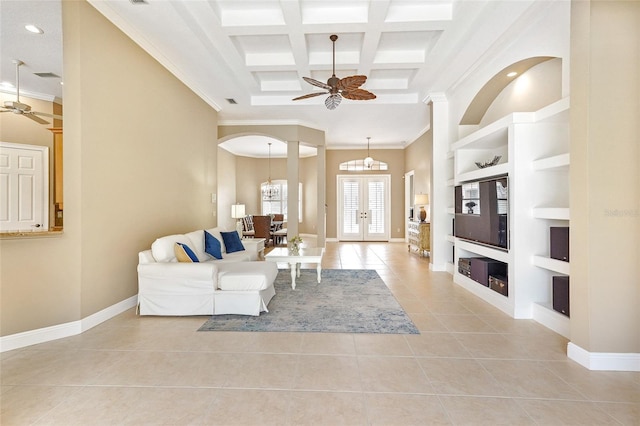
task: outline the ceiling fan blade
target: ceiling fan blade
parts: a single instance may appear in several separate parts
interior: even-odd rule
[[[349,91],[356,89],[366,82],[367,77],[363,75],[355,75],[353,76],[348,76],[341,79],[338,83],[338,89],[342,90]]]
[[[337,108],[337,107],[340,103],[342,99],[341,95],[339,94],[333,94],[328,97],[325,101],[325,105],[329,110],[333,110]]]
[[[40,116],[53,117],[51,118],[62,120],[64,116],[60,115],[52,114],[47,113],[39,112],[32,111],[31,114],[34,114]]]
[[[376,99],[376,95],[366,90],[362,89],[356,89],[348,91],[343,91],[342,96],[348,99],[355,100],[369,100]]]
[[[50,124],[49,122],[38,117],[30,113],[23,113],[25,114],[20,114],[40,124]]]
[[[315,93],[311,93],[292,99],[293,101],[310,98],[315,97],[321,95],[327,94],[329,92],[313,92]]]
[[[328,90],[331,90],[331,86],[327,85],[327,84],[311,78],[307,77],[302,77],[305,81],[312,85]]]

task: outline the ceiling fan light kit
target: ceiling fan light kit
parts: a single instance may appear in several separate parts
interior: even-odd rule
[[[293,99],[294,101],[319,96],[325,94],[329,95],[325,101],[325,105],[327,109],[332,110],[336,109],[339,105],[343,97],[352,100],[371,100],[376,98],[376,95],[366,90],[359,88],[366,82],[367,77],[363,75],[359,75],[349,76],[341,79],[335,76],[335,43],[338,38],[337,34],[329,37],[333,44],[333,64],[332,75],[328,80],[326,84],[309,77],[302,77],[305,81],[312,85],[326,90],[326,92],[316,92],[307,94]]]

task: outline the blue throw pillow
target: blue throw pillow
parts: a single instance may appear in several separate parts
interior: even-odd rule
[[[236,230],[229,232],[220,232],[223,239],[227,253],[231,253],[240,251],[244,251],[245,249]]]
[[[185,244],[177,242],[176,257],[179,262],[183,262],[188,261],[186,257],[185,259],[185,254],[191,262],[199,262],[199,259],[189,246]]]
[[[223,258],[221,250],[221,244],[219,240],[205,230],[205,252],[217,259],[221,259]]]

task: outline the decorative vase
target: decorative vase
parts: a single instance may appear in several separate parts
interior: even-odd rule
[[[291,243],[289,250],[292,254],[299,254],[299,248],[300,248],[298,243]]]

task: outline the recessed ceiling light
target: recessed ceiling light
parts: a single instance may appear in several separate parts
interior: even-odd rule
[[[29,25],[25,25],[25,29],[30,32],[37,34],[43,34],[44,32],[42,29],[32,24],[27,24]]]
[[[509,78],[516,76],[518,73],[514,71],[513,72],[509,72],[507,75],[507,77],[511,77]]]

